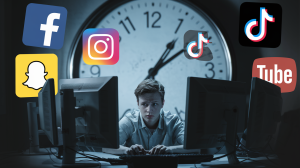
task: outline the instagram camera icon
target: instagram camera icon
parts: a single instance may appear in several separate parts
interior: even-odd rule
[[[83,59],[86,64],[93,65],[113,65],[117,63],[119,59],[119,34],[117,30],[110,28],[95,28],[91,29],[86,29],[83,34]]]

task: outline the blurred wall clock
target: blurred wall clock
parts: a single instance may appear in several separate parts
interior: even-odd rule
[[[99,77],[104,76],[119,76],[119,116],[132,109],[137,109],[137,102],[134,93],[134,91],[138,84],[147,77],[151,77],[161,82],[165,87],[166,94],[164,110],[168,110],[174,113],[184,113],[186,101],[186,84],[188,76],[210,78],[224,80],[232,80],[232,61],[228,45],[223,35],[218,27],[212,19],[202,10],[190,2],[181,0],[170,1],[164,0],[154,0],[140,1],[109,1],[102,5],[87,19],[78,32],[73,42],[69,55],[67,77],[72,78]],[[119,62],[114,65],[89,65],[85,64],[82,58],[82,32],[88,28],[114,28],[119,32],[120,50]],[[196,30],[207,31],[209,38],[212,43],[207,44],[213,55],[212,61],[200,61],[186,58],[183,53],[183,41],[184,33],[189,30]],[[167,50],[168,55],[163,62],[157,65],[154,72],[153,69],[163,54]],[[184,115],[179,116],[184,117]]]

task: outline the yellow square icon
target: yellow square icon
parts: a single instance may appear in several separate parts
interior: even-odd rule
[[[58,57],[54,54],[18,54],[15,59],[15,92],[17,96],[21,98],[30,97],[38,97],[38,93],[42,88],[47,79],[52,78],[54,79],[55,91],[55,96],[58,91]]]

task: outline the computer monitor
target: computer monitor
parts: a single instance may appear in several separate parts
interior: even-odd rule
[[[52,144],[52,145],[56,146],[59,145],[59,140],[58,129],[56,126],[56,113],[55,98],[54,83],[54,79],[51,78],[46,81],[43,87],[38,94],[38,105],[37,107],[36,102],[28,102],[27,105],[28,119],[29,133],[30,141],[30,145],[29,149],[23,154],[30,155],[38,155],[49,154],[49,153],[46,149],[40,148],[39,149],[39,144],[38,121],[38,116],[39,114],[40,122],[40,126]]]
[[[60,89],[73,89],[76,100],[76,110],[75,114],[76,122],[76,137],[80,137],[77,145],[84,146],[92,147],[113,148],[119,148],[119,131],[118,94],[118,78],[115,76],[111,77],[84,78],[64,79],[60,79]]]
[[[112,77],[84,78],[66,79],[60,79],[60,90],[61,114],[63,142],[63,158],[62,163],[53,164],[54,166],[63,167],[82,167],[99,166],[99,162],[90,161],[84,162],[76,162],[75,159],[77,150],[76,146],[81,145],[94,147],[115,148],[119,148],[119,134],[118,111],[118,78],[114,76]],[[79,143],[81,139],[83,143]]]
[[[41,128],[47,136],[50,141],[54,146],[58,145],[58,136],[56,122],[56,115],[55,96],[54,83],[54,79],[51,78],[46,81],[43,87],[38,94],[38,102],[39,110],[40,126]]]
[[[187,77],[187,94],[186,103],[184,143],[184,149],[199,149],[225,146],[228,153],[235,151],[236,137],[237,132],[242,133],[244,129],[243,122],[237,122],[240,121],[244,121],[246,116],[246,84],[242,82],[212,79],[193,77]],[[234,163],[238,162],[234,153],[232,159],[228,157],[230,163]]]
[[[250,97],[248,117],[248,121],[246,141],[246,148],[252,150],[256,151],[257,150],[261,150],[266,147],[270,141],[277,128],[277,124],[280,120],[282,107],[281,88],[276,85],[262,79],[254,77],[252,80],[251,86]]]

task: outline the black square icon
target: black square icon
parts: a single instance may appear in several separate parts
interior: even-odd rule
[[[279,46],[281,42],[281,35],[282,13],[282,9],[279,4],[271,3],[256,3],[246,2],[240,5],[240,11],[239,34],[239,40],[240,44],[244,46],[261,47],[275,48]]]

